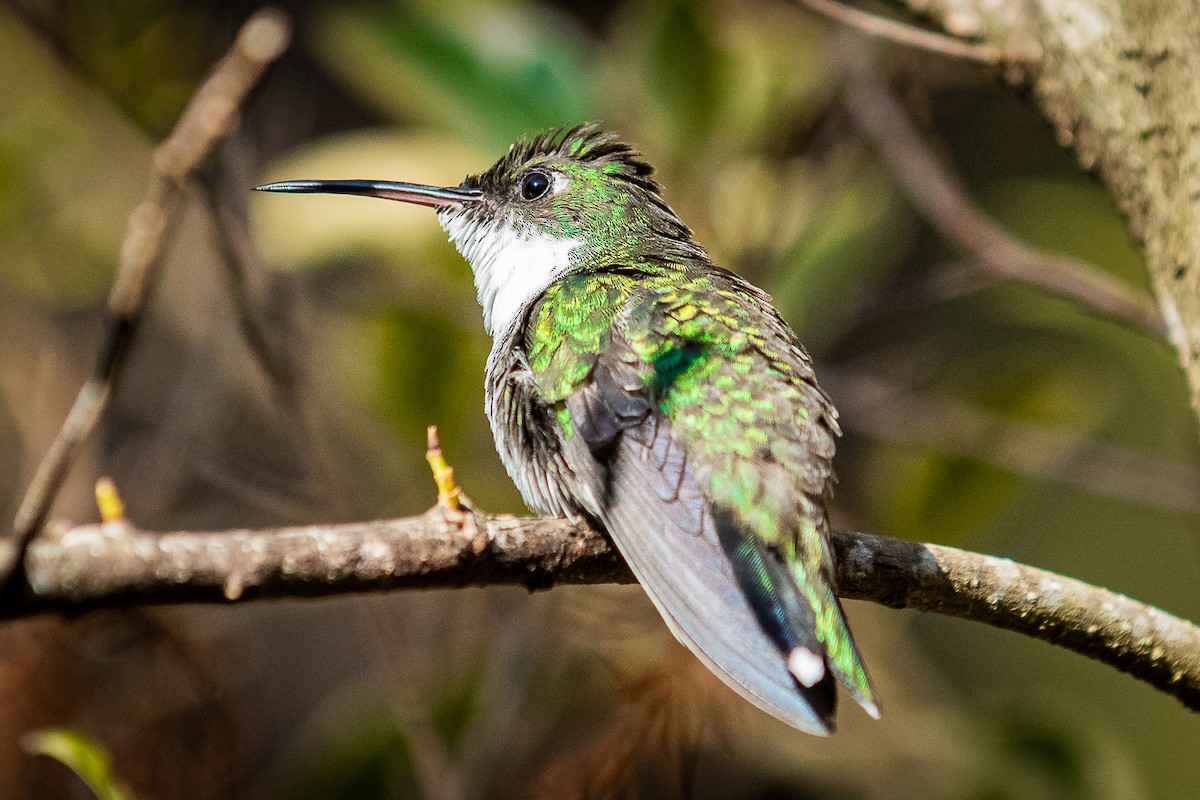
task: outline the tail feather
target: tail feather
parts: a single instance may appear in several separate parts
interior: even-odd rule
[[[833,731],[833,673],[817,686],[801,693],[778,644],[767,635],[733,571],[733,566],[720,542],[713,517],[694,483],[690,469],[684,472],[674,502],[664,503],[659,492],[662,474],[653,467],[653,459],[642,457],[643,446],[627,437],[618,438],[611,456],[615,469],[602,472],[600,465],[581,452],[582,444],[568,439],[567,455],[592,512],[601,521],[675,636],[734,690],[765,711],[802,730],[820,735]]]
[[[788,671],[796,681],[798,690],[827,723],[832,719],[836,710],[836,683],[826,665],[825,647],[817,635],[817,620],[811,603],[800,593],[795,582],[780,559],[768,550],[760,538],[746,528],[734,513],[717,507],[712,512],[719,540],[733,567],[734,575],[761,627],[786,660]]]
[[[831,586],[824,584],[815,592],[818,598],[817,605],[822,611],[817,631],[822,640],[823,648],[830,669],[854,700],[873,718],[880,719],[881,711],[870,678],[865,668],[852,634],[846,622],[843,609]]]
[[[602,523],[674,634],[734,690],[767,712],[800,729],[821,735],[833,731],[839,679],[868,711],[877,714],[871,690],[833,593],[824,581],[807,579],[738,513],[715,503],[702,489],[686,451],[676,446],[669,430],[650,416],[636,424],[623,423],[622,434],[611,438],[588,437],[594,429],[579,422],[580,435],[565,439],[563,454],[574,479],[574,492],[586,510]],[[591,401],[595,383],[565,401],[574,420],[613,411]]]

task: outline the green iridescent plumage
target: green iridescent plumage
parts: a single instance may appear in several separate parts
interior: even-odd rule
[[[873,704],[873,694],[830,585],[831,571],[823,503],[829,490],[836,416],[827,397],[816,387],[808,359],[764,296],[724,271],[689,264],[674,268],[626,264],[620,274],[578,272],[551,286],[532,309],[525,342],[534,379],[545,400],[556,405],[565,436],[571,436],[576,423],[565,410],[565,399],[588,383],[601,352],[624,347],[637,359],[637,376],[654,399],[657,413],[670,420],[674,437],[688,448],[692,464],[706,475],[703,490],[713,502],[729,509],[783,561],[816,615],[816,634],[825,647],[833,669],[857,701]]]
[[[363,181],[293,182],[270,187],[283,191],[326,191],[384,197],[434,206],[451,239],[471,263],[486,326],[495,339],[487,365],[486,408],[501,458],[529,505],[542,513],[589,517],[604,526],[676,636],[730,686],[764,710],[804,730],[821,734],[831,730],[839,682],[869,713],[878,714],[875,698],[834,592],[825,505],[832,485],[836,411],[815,382],[811,361],[763,292],[713,263],[663,199],[650,167],[634,149],[592,126],[581,126],[520,141],[492,167],[452,189]]]

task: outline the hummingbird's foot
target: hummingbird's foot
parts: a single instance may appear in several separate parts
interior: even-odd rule
[[[102,477],[95,483],[95,495],[102,522],[101,529],[106,536],[119,536],[128,532],[131,526],[125,516],[124,506],[114,482],[109,477]]]
[[[475,511],[474,506],[454,481],[454,469],[446,461],[441,451],[436,425],[430,425],[427,430],[427,446],[426,459],[431,469],[435,483],[438,489],[438,505],[445,510],[454,511]]]
[[[472,549],[477,555],[483,553],[491,544],[491,532],[487,526],[480,526],[477,509],[453,479],[453,469],[446,461],[440,448],[436,426],[429,426],[427,430],[427,446],[426,459],[430,466],[438,492],[436,511],[453,524],[457,525],[471,536]]]

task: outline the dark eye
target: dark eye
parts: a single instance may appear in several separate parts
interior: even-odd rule
[[[523,179],[520,190],[523,199],[529,201],[535,200],[546,194],[550,187],[551,181],[547,174],[540,172],[532,172]]]

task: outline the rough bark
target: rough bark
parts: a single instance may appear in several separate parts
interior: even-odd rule
[[[557,584],[632,582],[632,575],[606,538],[587,526],[560,519],[481,515],[435,508],[423,515],[395,520],[276,529],[158,533],[137,530],[122,522],[77,527],[33,542],[26,556],[26,582],[0,610],[0,617],[12,618],[53,611],[72,614],[95,608],[133,604],[228,603],[263,598],[318,597],[387,589],[511,585],[543,590]],[[840,532],[833,535],[841,596],[976,620],[1066,647],[1109,664],[1179,698],[1186,706],[1200,710],[1200,627],[1162,611],[1098,587],[994,556],[860,533]],[[3,542],[0,555],[14,544]]]

